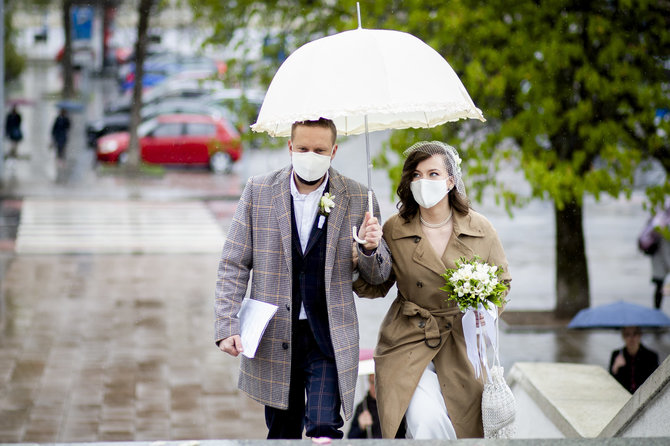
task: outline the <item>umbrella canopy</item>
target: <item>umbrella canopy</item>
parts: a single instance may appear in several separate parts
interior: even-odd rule
[[[666,327],[670,326],[670,318],[660,310],[650,308],[627,302],[620,301],[613,303],[581,310],[571,321],[568,325],[568,328],[620,328],[628,326],[636,326],[650,328]]]
[[[265,132],[272,136],[289,137],[293,122],[323,118],[333,120],[340,135],[366,134],[366,144],[369,212],[373,212],[371,173],[372,168],[368,132],[389,129],[426,128],[461,119],[473,118],[485,121],[481,111],[477,109],[457,75],[444,58],[432,48],[411,34],[392,30],[371,30],[361,28],[359,14],[359,28],[329,36],[307,43],[291,54],[278,69],[267,91],[256,122],[250,127],[257,132]],[[352,236],[359,243],[365,242],[357,237],[357,227],[352,227]]]
[[[339,134],[350,135],[376,130],[432,127],[451,121],[468,118],[485,120],[481,112],[474,104],[462,83],[447,61],[431,47],[411,34],[392,30],[374,30],[359,28],[315,40],[304,45],[290,55],[279,68],[268,89],[256,123],[250,127],[255,131],[282,137],[290,136],[291,125],[297,121],[327,118],[335,122]]]
[[[25,98],[13,98],[6,101],[8,105],[12,106],[29,105],[34,105],[35,101],[31,99]]]

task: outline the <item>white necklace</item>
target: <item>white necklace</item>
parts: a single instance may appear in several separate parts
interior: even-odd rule
[[[420,219],[421,223],[427,227],[436,229],[445,226],[451,219],[453,215],[453,210],[452,208],[449,215],[446,219],[441,222],[437,223],[430,223],[424,220],[422,216],[420,214]]]

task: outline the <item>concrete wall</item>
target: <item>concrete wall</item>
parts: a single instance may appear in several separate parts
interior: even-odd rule
[[[598,436],[602,437],[665,437],[670,436],[670,357],[668,357],[659,367],[644,383],[608,424]]]
[[[516,398],[517,408],[517,438],[595,438],[620,410],[630,398],[630,394],[606,371],[600,366],[560,363],[535,363],[517,362],[509,373],[508,382]]]

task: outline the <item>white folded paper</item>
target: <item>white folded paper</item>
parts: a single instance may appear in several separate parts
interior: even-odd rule
[[[237,315],[240,322],[240,333],[243,349],[244,347],[243,355],[249,358],[254,358],[257,349],[263,334],[270,320],[276,312],[278,307],[272,304],[248,298],[245,298]]]

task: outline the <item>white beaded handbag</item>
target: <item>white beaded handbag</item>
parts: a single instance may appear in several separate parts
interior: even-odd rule
[[[504,369],[499,364],[495,364],[490,369],[487,381],[484,386],[481,405],[482,409],[482,418],[485,438],[500,438],[504,439],[513,438],[516,431],[515,427],[516,405],[514,396],[504,377]]]

